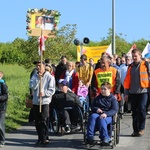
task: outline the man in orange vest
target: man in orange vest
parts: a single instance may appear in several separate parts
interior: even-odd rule
[[[141,56],[141,52],[138,48],[132,50],[132,56],[133,62],[129,67],[124,81],[125,95],[125,101],[128,101],[129,98],[131,102],[131,105],[132,116],[133,134],[132,132],[131,136],[140,136],[144,135],[145,124],[146,120],[146,106],[148,98],[148,92],[150,88],[150,81],[149,72],[150,68],[147,64],[146,66],[146,62],[142,60]]]
[[[110,66],[111,62],[110,58],[107,56],[102,56],[102,58],[100,60],[100,67],[95,70],[93,74],[91,85],[91,88],[95,97],[96,96],[99,94],[100,94],[100,90],[101,84],[105,82],[109,82],[110,83],[112,87],[111,91],[114,95],[116,98],[117,99],[122,100],[118,96],[120,92],[121,82],[120,75],[119,71],[115,68]]]

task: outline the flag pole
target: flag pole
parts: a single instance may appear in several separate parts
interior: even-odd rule
[[[42,39],[43,41],[42,36],[43,33],[42,32],[43,32],[41,28],[41,33],[40,42],[40,54],[41,52],[40,59],[40,64],[41,62],[40,69],[41,72],[42,66],[43,53],[42,50],[43,52],[42,47]],[[40,102],[39,111],[41,114],[42,110],[42,94],[41,96],[42,88],[42,76],[40,76]]]

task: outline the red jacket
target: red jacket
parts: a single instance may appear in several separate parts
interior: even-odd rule
[[[70,84],[73,84],[69,87],[76,95],[77,93],[78,88],[79,78],[78,74],[75,70],[72,75],[72,83]],[[65,70],[60,76],[60,79],[65,79],[65,78],[66,74],[65,76],[66,72]]]

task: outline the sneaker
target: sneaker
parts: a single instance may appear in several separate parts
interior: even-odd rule
[[[144,134],[144,130],[142,130],[137,133],[141,136],[145,135]]]
[[[39,140],[35,143],[35,145],[39,145],[43,142]]]
[[[147,115],[150,115],[150,111],[147,111]]]
[[[0,148],[4,147],[4,143],[0,143]]]
[[[88,140],[87,138],[87,144],[92,145],[90,146],[94,146],[97,142],[93,140]]]
[[[110,142],[108,142],[102,141],[100,144],[100,146],[110,146]]]
[[[43,145],[45,145],[49,143],[49,140],[45,140],[40,143]]]
[[[139,137],[141,135],[137,132],[134,132],[130,135],[133,137]]]
[[[65,130],[66,133],[70,133],[71,129],[70,129],[69,125],[66,125]]]
[[[71,125],[71,130],[80,130],[82,128],[78,125]]]

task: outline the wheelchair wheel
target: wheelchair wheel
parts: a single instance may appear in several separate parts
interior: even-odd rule
[[[80,107],[78,105],[79,115],[78,123],[81,128],[82,132],[83,132],[84,127],[83,118],[83,113]]]
[[[116,144],[119,144],[120,130],[120,118],[121,117],[117,116],[116,125]]]
[[[57,109],[53,108],[51,113],[53,114],[50,114],[50,121],[51,127],[54,133],[58,133],[59,132],[60,124],[60,118],[59,113]]]

